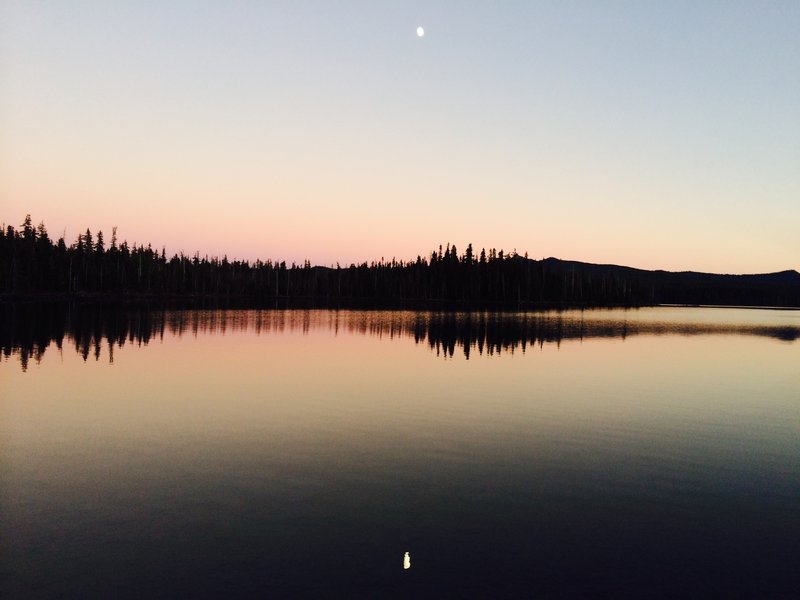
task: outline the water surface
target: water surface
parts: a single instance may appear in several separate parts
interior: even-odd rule
[[[260,597],[280,595],[461,596],[628,594],[643,597],[684,595],[791,596],[799,593],[800,507],[800,311],[668,308],[532,313],[442,313],[331,311],[211,311],[149,312],[102,309],[50,312],[19,308],[4,320],[1,341],[0,474],[0,592],[7,597]]]

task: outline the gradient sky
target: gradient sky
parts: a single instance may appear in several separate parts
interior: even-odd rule
[[[88,226],[107,235],[116,224],[121,238],[179,251],[342,264],[383,257],[412,258],[445,243],[514,249],[537,258],[545,256],[675,270],[761,272],[800,267],[800,12],[799,2],[374,2],[106,2],[24,2],[0,1],[0,220],[19,226],[27,212],[70,241]]]

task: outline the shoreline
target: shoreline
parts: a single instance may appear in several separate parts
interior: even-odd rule
[[[173,295],[94,293],[34,293],[0,294],[0,305],[62,305],[146,308],[171,310],[192,309],[225,309],[256,310],[260,309],[335,310],[376,310],[399,311],[407,310],[455,312],[472,311],[495,311],[500,312],[611,309],[633,309],[658,307],[673,308],[720,308],[762,310],[783,310],[800,311],[800,306],[721,304],[657,303],[650,304],[526,302],[518,303],[476,303],[465,301],[435,300],[378,300],[366,298],[275,297],[260,299],[239,295]]]

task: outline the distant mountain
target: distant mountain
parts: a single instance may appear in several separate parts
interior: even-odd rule
[[[673,272],[662,270],[646,270],[610,264],[596,264],[550,258],[540,261],[546,268],[562,273],[574,272],[595,277],[611,277],[628,281],[646,295],[649,288],[651,303],[670,304],[703,304],[771,306],[800,306],[800,273],[795,270],[786,270],[774,273],[756,274],[719,274],[690,271]]]

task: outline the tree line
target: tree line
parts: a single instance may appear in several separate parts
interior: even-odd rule
[[[0,240],[0,292],[9,295],[40,294],[85,295],[100,294],[121,296],[240,298],[262,301],[281,299],[360,302],[405,305],[432,303],[518,305],[528,303],[594,303],[635,304],[647,301],[646,293],[630,281],[614,276],[593,277],[573,271],[548,270],[544,262],[531,260],[514,252],[494,249],[475,251],[470,243],[462,253],[451,243],[410,261],[384,259],[345,266],[323,267],[272,260],[249,261],[178,253],[168,256],[163,248],[119,242],[115,227],[109,241],[101,230],[94,234],[88,229],[69,244],[63,236],[53,240],[42,222],[35,227],[28,215],[18,228],[4,226]]]
[[[597,265],[553,259],[533,260],[517,253],[494,249],[475,251],[470,243],[462,253],[451,243],[411,260],[382,260],[334,267],[312,266],[308,260],[299,264],[276,260],[242,260],[177,253],[167,257],[166,250],[119,241],[114,227],[109,241],[101,230],[94,234],[88,229],[69,244],[62,236],[53,240],[42,222],[36,227],[28,214],[20,227],[4,226],[0,229],[0,295],[7,298],[28,297],[148,299],[171,301],[239,303],[244,306],[265,306],[281,302],[314,306],[516,308],[543,306],[633,306],[667,303],[800,306],[800,274],[793,270],[769,275],[739,276],[649,271],[611,265]]]

